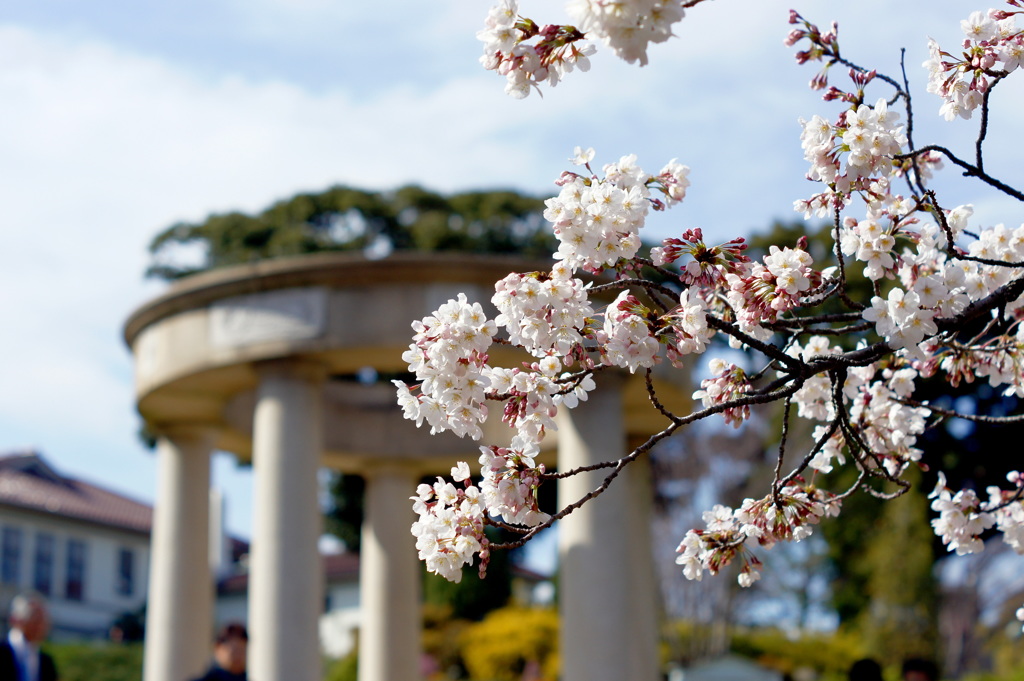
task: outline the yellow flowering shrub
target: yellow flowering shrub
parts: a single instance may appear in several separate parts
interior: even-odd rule
[[[491,612],[480,622],[467,627],[460,637],[463,662],[473,681],[519,681],[527,665],[536,665],[545,681],[554,681],[558,673],[558,616],[555,610],[508,607]]]

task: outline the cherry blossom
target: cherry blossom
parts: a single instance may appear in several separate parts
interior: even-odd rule
[[[650,210],[672,209],[690,192],[690,168],[673,159],[656,174],[645,171],[632,153],[597,168],[595,149],[576,146],[544,213],[559,243],[550,272],[509,273],[494,286],[494,319],[461,294],[413,325],[413,342],[402,356],[416,381],[394,381],[403,414],[420,425],[481,440],[484,421],[497,415],[516,431],[510,442],[482,444],[477,475],[465,461],[452,468],[451,481],[419,486],[414,497],[416,548],[429,569],[457,582],[464,566],[477,561],[484,570],[493,547],[483,534],[487,524],[498,524],[526,541],[583,502],[594,503],[623,467],[694,421],[718,415],[739,428],[761,404],[782,403],[784,427],[770,493],[732,508],[716,504],[681,540],[676,561],[687,578],[697,580],[732,566],[742,587],[756,583],[763,565],[755,554],[780,542],[805,540],[822,518],[839,514],[843,499],[865,489],[906,490],[909,470],[933,470],[938,462],[920,447],[921,436],[941,418],[960,415],[984,424],[1023,420],[1018,416],[966,415],[915,399],[922,378],[938,377],[953,387],[981,379],[1005,395],[1024,397],[1024,226],[978,224],[971,204],[946,203],[929,182],[948,164],[998,195],[1024,201],[1024,195],[984,168],[985,122],[981,124],[972,162],[939,145],[911,146],[911,92],[904,80],[863,68],[840,52],[837,24],[824,30],[792,11],[786,45],[799,45],[798,63],[822,62],[810,84],[835,111],[802,119],[792,147],[801,147],[814,192],[793,202],[797,212],[830,219],[832,243],[817,264],[806,239],[771,245],[760,260],[748,257],[742,236],[712,246],[699,227],[687,225],[644,255],[641,233]],[[695,2],[572,0],[568,12],[576,25],[537,23],[521,15],[515,0],[505,0],[490,10],[481,33],[484,66],[505,76],[508,93],[520,98],[576,68],[587,70],[593,42],[604,44],[626,61],[647,64],[649,45],[669,39],[673,26]],[[555,428],[558,410],[576,408],[598,387],[603,370],[644,375],[649,397],[668,424],[643,445],[604,465],[612,472],[589,496],[554,513],[540,508],[538,488],[557,476],[536,462],[541,442]],[[1024,55],[1024,35],[1015,24],[1021,0],[1008,0],[1009,9],[973,12],[961,22],[962,51],[956,56],[931,41],[922,81],[943,100],[939,114],[949,120],[987,117],[994,87],[1018,68]],[[1005,485],[988,487],[984,500],[974,489],[951,490],[941,470],[931,496],[932,528],[952,553],[982,551],[986,533],[997,533],[1015,552],[1024,554],[1024,475],[1012,470]],[[684,368],[683,358],[727,345],[745,353],[744,363],[709,352],[708,375],[691,395],[700,405],[687,415],[669,413],[648,373],[662,360]],[[526,358],[514,367],[491,364],[493,343],[516,346]],[[858,481],[848,489],[830,490],[828,474],[841,467],[855,470]],[[792,420],[806,419],[811,443],[786,444]],[[850,273],[865,275],[868,293],[854,294]]]
[[[1024,53],[1024,33],[1015,28],[1015,13],[991,10],[987,14],[977,10],[960,23],[965,37],[962,54],[958,57],[941,49],[936,41],[929,40],[930,58],[923,64],[929,73],[928,91],[941,97],[944,101],[939,111],[948,122],[959,118],[970,119],[973,113],[981,104],[986,93],[993,84],[1017,68]]]

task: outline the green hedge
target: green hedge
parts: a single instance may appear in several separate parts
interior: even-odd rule
[[[121,644],[99,642],[97,643],[83,643],[47,644],[44,649],[53,656],[61,681],[139,681],[142,677],[143,646],[139,643]]]

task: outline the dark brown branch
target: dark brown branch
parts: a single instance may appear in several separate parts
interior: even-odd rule
[[[930,145],[893,157],[897,160],[913,159],[922,154],[934,151],[942,154],[947,157],[950,161],[964,170],[964,177],[975,177],[989,185],[1019,200],[1024,201],[1024,193],[990,176],[978,167],[960,159],[945,147],[938,145]]]
[[[780,362],[793,370],[799,369],[801,363],[794,358],[787,355],[778,348],[755,338],[741,331],[735,326],[708,313],[706,317],[709,326],[739,340],[750,347],[759,351],[767,356]]]
[[[875,77],[892,86],[896,91],[893,102],[898,98],[909,99],[906,92],[895,79],[880,73],[876,72]],[[861,73],[869,73],[870,70],[862,67],[841,56],[836,52],[832,56],[833,61],[844,65]]]
[[[927,409],[934,413],[947,417],[960,418],[974,422],[993,425],[1003,425],[1024,422],[1024,414],[1000,417],[994,416],[968,414],[949,409],[939,407],[908,398],[895,398],[895,401],[908,406]]]
[[[780,482],[780,487],[784,487],[802,473],[807,467],[812,459],[817,455],[840,426],[839,417],[833,419],[824,435],[815,442],[815,445],[799,464]]]
[[[734,407],[773,401],[791,396],[796,390],[796,386],[790,386],[764,399],[745,397],[739,398],[692,413],[685,417],[674,417],[672,423],[660,432],[655,434],[629,454],[615,461],[581,467],[560,474],[545,474],[543,478],[562,478],[584,472],[598,470],[602,468],[612,468],[611,472],[606,476],[599,486],[573,503],[567,506],[544,522],[527,530],[519,540],[491,545],[491,549],[508,549],[521,547],[535,535],[603,493],[626,466],[648,451],[658,442],[670,436],[682,426]]]
[[[1024,487],[1019,487],[1016,492],[1009,498],[999,504],[992,506],[987,506],[983,507],[983,511],[990,513],[1003,509],[1021,500],[1024,496]]]
[[[652,370],[648,367],[645,371],[645,383],[650,401],[655,408],[667,418],[671,421],[675,418],[675,415],[668,411],[661,403],[656,394],[652,379]]]
[[[992,90],[1007,74],[1004,73],[1000,75],[996,75],[984,93],[981,106],[981,116],[979,130],[979,135],[976,141],[976,165],[979,171],[983,171],[984,160],[982,147],[988,131],[989,115],[989,103]]]
[[[765,327],[773,329],[780,328],[803,328],[812,324],[854,321],[862,318],[862,314],[855,312],[843,313],[826,314],[803,317],[796,316],[792,317],[781,318],[773,322],[764,324]]]

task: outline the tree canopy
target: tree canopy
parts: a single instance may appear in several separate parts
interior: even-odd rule
[[[544,200],[512,191],[470,191],[445,195],[412,185],[392,191],[371,191],[339,185],[317,193],[302,193],[275,203],[256,215],[234,212],[211,215],[200,223],[180,222],[157,234],[148,247],[152,257],[146,276],[172,280],[214,268],[253,262],[273,258],[331,251],[364,251],[379,254],[395,250],[512,253],[538,257],[550,255],[555,241],[543,218]],[[200,263],[175,263],[175,253],[182,247],[197,247],[204,251]]]

